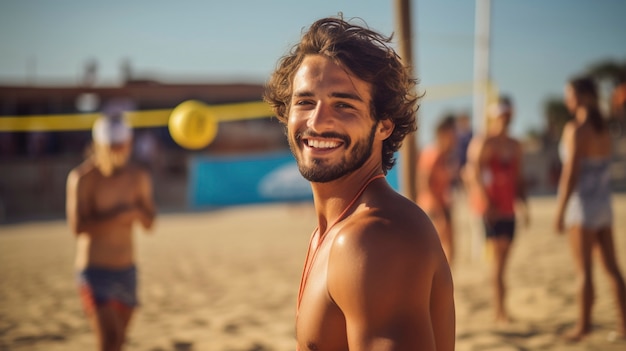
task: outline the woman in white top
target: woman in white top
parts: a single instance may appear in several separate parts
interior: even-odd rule
[[[557,233],[562,233],[567,229],[575,262],[578,279],[578,299],[579,317],[575,328],[565,336],[574,341],[582,339],[591,332],[591,313],[594,297],[594,291],[592,277],[592,250],[597,247],[613,288],[617,303],[619,320],[618,333],[622,338],[626,338],[626,288],[617,262],[613,240],[611,195],[609,170],[612,154],[612,143],[608,127],[598,108],[597,91],[593,79],[583,77],[571,80],[565,89],[565,104],[575,117],[565,125],[561,140],[561,155],[563,167],[558,186],[556,226]]]

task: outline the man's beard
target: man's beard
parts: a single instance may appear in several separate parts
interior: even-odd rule
[[[297,161],[299,170],[303,177],[311,182],[323,183],[335,180],[353,172],[361,167],[370,157],[372,153],[374,137],[376,132],[377,124],[374,124],[368,137],[362,139],[357,141],[349,154],[344,156],[340,161],[333,165],[325,165],[330,161],[323,158],[315,158],[312,160],[313,166],[306,166],[298,156],[298,150],[303,133],[299,133],[295,136],[295,140],[289,139],[290,147]],[[318,134],[308,133],[307,136],[330,137],[339,138],[345,141],[342,147],[348,149],[351,144],[349,137],[332,133],[326,133]]]

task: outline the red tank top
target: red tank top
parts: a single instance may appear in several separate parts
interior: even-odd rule
[[[518,163],[515,156],[508,160],[504,160],[497,155],[493,155],[488,162],[488,170],[483,175],[487,194],[491,202],[497,211],[502,215],[509,215],[514,216],[514,209],[518,183]]]

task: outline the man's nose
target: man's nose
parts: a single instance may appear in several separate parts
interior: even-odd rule
[[[315,131],[322,131],[326,129],[331,129],[334,124],[334,119],[332,111],[329,105],[319,101],[315,108],[312,112],[307,122],[307,126],[311,129]]]

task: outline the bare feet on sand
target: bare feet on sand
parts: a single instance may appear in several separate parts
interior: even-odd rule
[[[574,327],[574,328],[563,334],[563,338],[568,341],[571,342],[577,342],[581,341],[587,337],[591,332],[591,328],[589,327]]]
[[[502,327],[506,327],[510,325],[513,321],[510,317],[506,312],[500,311],[501,312],[497,312],[494,321],[497,326]]]
[[[612,342],[626,342],[626,331],[618,332],[620,331],[611,331],[607,336],[607,341]]]

